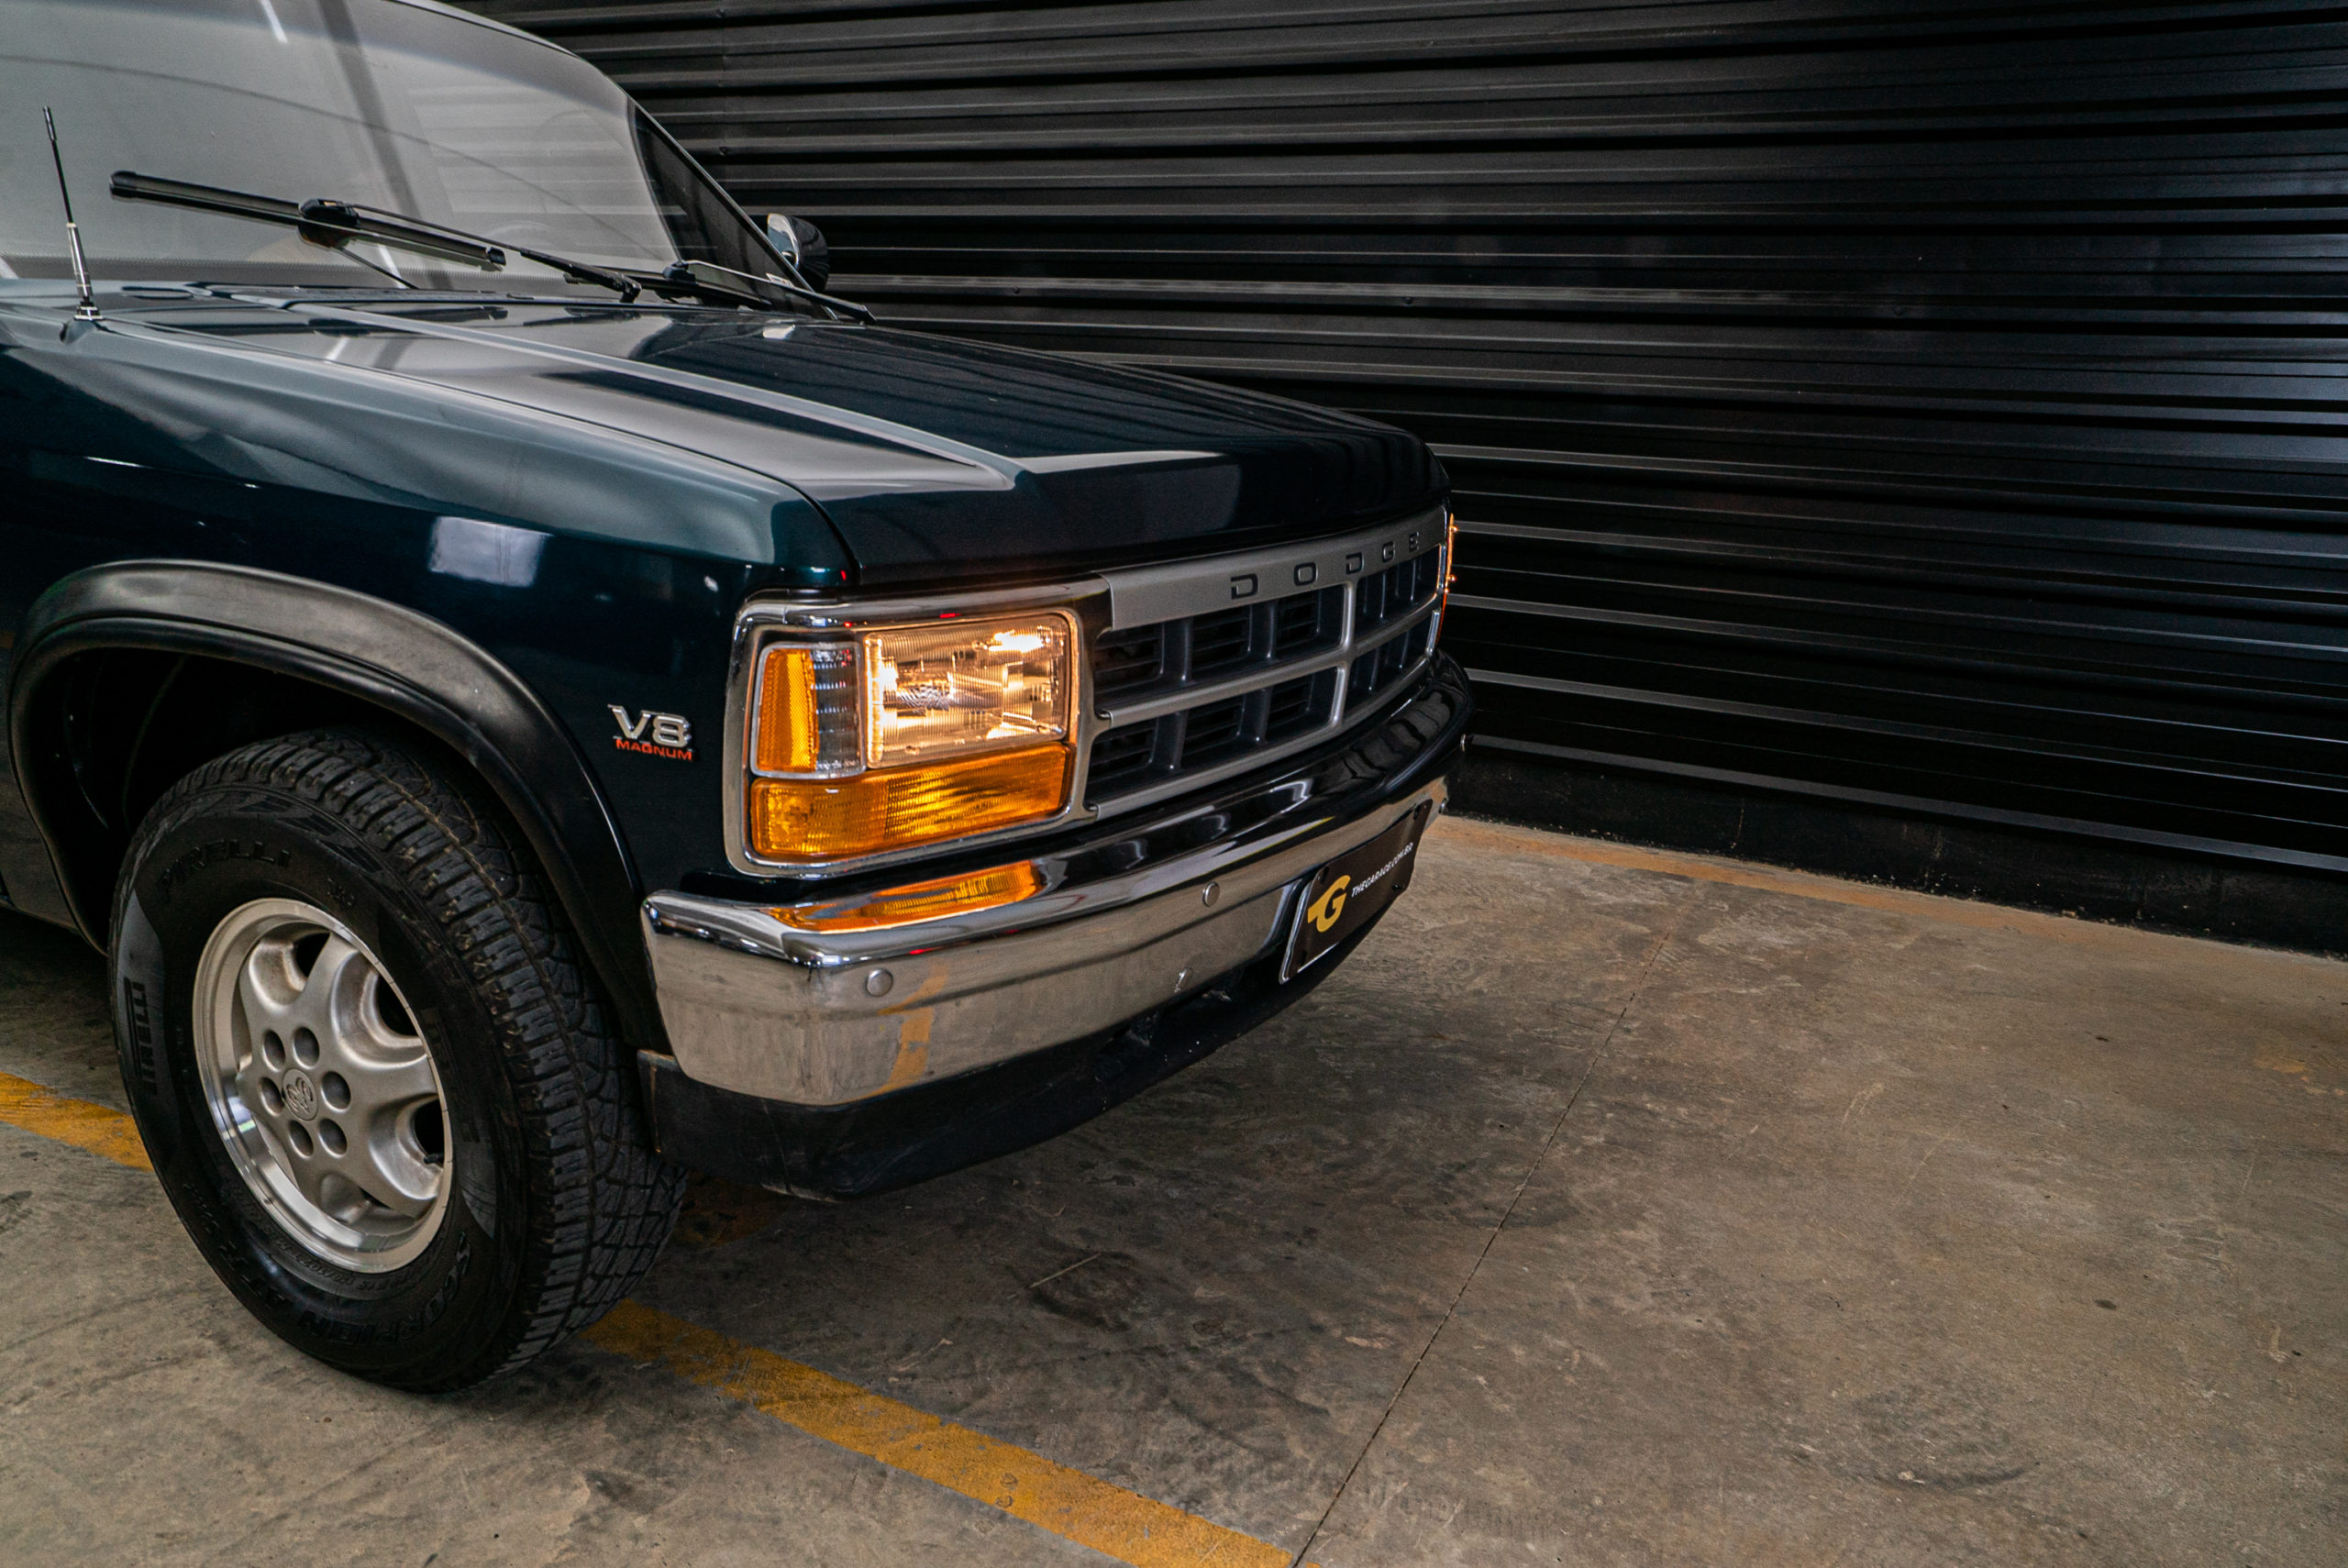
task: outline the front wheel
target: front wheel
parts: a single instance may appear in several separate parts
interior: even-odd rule
[[[207,765],[172,789],[141,823],[125,865],[112,929],[118,1035],[133,1109],[164,1187],[207,1262],[265,1325],[304,1352],[360,1376],[415,1390],[454,1390],[519,1366],[608,1310],[653,1261],[675,1220],[683,1183],[645,1143],[626,1049],[612,1033],[532,869],[467,782],[415,751],[363,732],[320,732],[253,745]]]

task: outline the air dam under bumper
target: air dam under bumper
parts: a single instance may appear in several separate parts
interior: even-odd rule
[[[666,892],[645,900],[644,933],[673,1056],[645,1055],[648,1095],[663,1154],[719,1175],[831,1195],[879,1190],[1033,1142],[1087,1118],[1282,1010],[1340,962],[1364,932],[1290,981],[1279,975],[1292,902],[1311,873],[1413,813],[1436,810],[1470,710],[1465,675],[1443,656],[1387,714],[1318,752],[1201,799],[1099,825],[1078,844],[1032,858],[1044,889],[1013,905],[875,932],[820,934],[792,924],[784,910]]]

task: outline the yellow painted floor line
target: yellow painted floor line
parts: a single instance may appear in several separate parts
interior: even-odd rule
[[[581,1336],[590,1342],[741,1401],[802,1431],[928,1481],[1138,1568],[1286,1568],[1291,1554],[1275,1546],[877,1394],[827,1374],[627,1300]],[[86,1150],[137,1169],[152,1168],[128,1114],[61,1095],[32,1082],[0,1072],[0,1122]]]
[[[1008,1513],[1020,1519],[1139,1568],[1212,1563],[1216,1568],[1286,1568],[1291,1554],[1267,1543],[777,1355],[629,1301],[582,1334],[589,1342],[745,1402],[785,1424]]]
[[[0,1122],[85,1150],[135,1169],[151,1170],[151,1164],[131,1118],[126,1113],[101,1105],[62,1096],[31,1081],[0,1072]]]
[[[2339,961],[2319,956],[2143,930],[1962,899],[1880,887],[1720,858],[1652,849],[1448,815],[1436,821],[1438,837],[1481,849],[1578,861],[1826,901],[1981,930],[2007,932],[2117,955],[2168,957],[2189,952],[2221,960],[2331,966]]]

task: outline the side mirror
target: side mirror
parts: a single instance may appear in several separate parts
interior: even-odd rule
[[[813,222],[772,212],[764,218],[768,237],[779,253],[794,267],[809,287],[820,292],[825,289],[830,272],[828,247],[820,230]]]

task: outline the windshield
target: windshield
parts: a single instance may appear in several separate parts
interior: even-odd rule
[[[423,287],[579,293],[560,273],[515,256],[498,274],[360,242],[342,255],[275,226],[107,195],[116,170],[301,201],[319,197],[389,210],[580,261],[654,271],[684,259],[763,275],[777,269],[762,236],[680,149],[610,82],[578,58],[439,6],[402,0],[0,0],[0,276],[70,277],[63,219],[39,112],[51,105],[90,271],[101,279],[388,286],[359,256]]]

